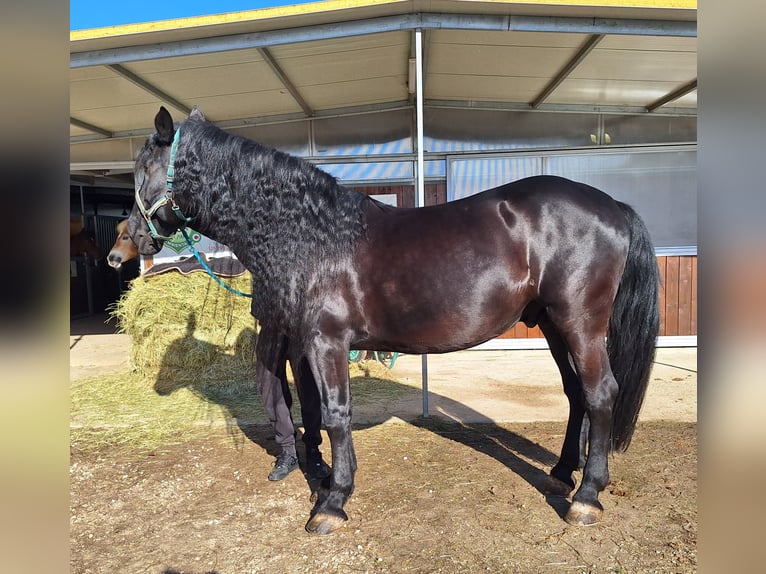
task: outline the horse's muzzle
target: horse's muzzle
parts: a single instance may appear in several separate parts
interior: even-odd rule
[[[133,240],[137,247],[139,254],[144,255],[153,255],[159,252],[162,248],[162,241],[151,237],[148,233],[139,232],[133,239]]]
[[[122,257],[119,255],[114,255],[110,253],[107,258],[108,265],[115,269],[119,270],[122,265]]]

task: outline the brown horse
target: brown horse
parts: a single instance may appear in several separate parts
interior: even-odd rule
[[[137,248],[127,231],[128,220],[126,219],[119,222],[116,227],[117,235],[115,242],[107,256],[107,261],[109,265],[115,269],[120,269],[122,264],[135,258],[139,255]]]
[[[85,228],[79,218],[74,218],[70,217],[70,257],[74,257],[87,255],[98,262],[103,256],[95,241]]]
[[[560,459],[550,472],[548,490],[566,495],[576,488],[573,476],[581,461],[580,431],[587,427],[587,456],[581,481],[565,520],[585,526],[600,521],[603,509],[598,497],[609,482],[608,455],[612,450],[625,450],[630,443],[647,386],[659,325],[659,274],[652,244],[644,223],[631,207],[588,185],[553,176],[525,178],[449,204],[416,209],[394,208],[338,184],[335,179],[309,163],[216,128],[196,109],[176,129],[165,107],[155,117],[155,130],[138,154],[135,167],[136,202],[127,229],[142,254],[157,254],[164,240],[191,221],[198,232],[229,246],[253,275],[253,313],[263,325],[257,351],[256,378],[277,380],[282,339],[287,341],[289,355],[300,359],[306,381],[318,393],[320,410],[332,446],[332,476],[321,489],[306,527],[310,532],[330,533],[348,519],[343,507],[353,491],[357,462],[351,434],[352,403],[348,365],[348,349],[374,349],[418,354],[446,352],[471,347],[502,334],[518,321],[541,327],[559,369],[570,411]]]

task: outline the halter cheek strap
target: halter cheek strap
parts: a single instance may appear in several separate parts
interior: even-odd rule
[[[152,218],[160,208],[169,203],[172,210],[178,219],[185,223],[190,222],[193,218],[185,216],[174,200],[173,195],[174,166],[178,143],[180,136],[180,128],[176,130],[171,147],[166,179],[166,190],[147,210],[140,196],[140,190],[143,186],[143,177],[140,185],[136,186],[135,197],[136,203],[148,226],[150,236],[156,239],[169,239],[175,235],[166,236],[159,234],[152,220]]]

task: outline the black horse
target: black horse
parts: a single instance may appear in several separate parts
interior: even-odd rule
[[[136,202],[127,227],[141,254],[156,254],[164,239],[191,220],[196,230],[230,247],[254,276],[254,311],[270,341],[257,356],[257,376],[274,378],[284,359],[284,344],[290,345],[288,354],[305,364],[303,379],[315,383],[332,449],[332,475],[320,491],[306,527],[309,532],[330,533],[348,519],[342,507],[352,493],[357,464],[351,433],[351,401],[348,366],[348,349],[373,349],[417,354],[449,352],[473,346],[502,334],[518,321],[541,327],[561,374],[571,410],[560,458],[551,471],[547,487],[551,493],[567,495],[576,487],[572,476],[581,462],[580,431],[587,428],[587,459],[580,484],[565,520],[582,526],[599,522],[603,509],[597,497],[609,482],[607,458],[610,450],[625,450],[630,442],[648,382],[659,323],[658,299],[659,273],[647,229],[633,209],[592,187],[557,177],[535,177],[513,182],[449,204],[417,209],[392,208],[338,184],[335,179],[309,163],[215,128],[196,107],[176,131],[170,114],[162,107],[155,118],[155,130],[138,154],[135,169]]]

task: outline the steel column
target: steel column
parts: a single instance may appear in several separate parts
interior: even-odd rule
[[[424,178],[424,129],[423,106],[424,102],[423,85],[423,58],[422,31],[419,27],[415,32],[416,87],[416,114],[417,136],[417,180],[416,207],[421,208],[425,206]],[[423,354],[421,358],[422,384],[422,413],[424,418],[429,417],[428,405],[427,355]]]

